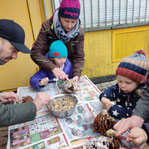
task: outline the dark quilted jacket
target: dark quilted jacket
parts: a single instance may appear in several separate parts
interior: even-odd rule
[[[50,44],[54,41],[57,40],[59,40],[54,31],[53,21],[53,17],[50,17],[52,18],[43,23],[37,38],[31,50],[32,51],[31,56],[31,57],[36,64],[37,64],[43,69],[50,72],[56,67],[53,63],[48,60],[44,55],[48,52]],[[84,65],[84,33],[80,26],[80,33],[72,40],[68,43],[65,44],[68,50],[68,58],[72,64],[73,69],[72,74],[73,78],[74,76],[78,76],[80,77],[82,69],[83,69]]]

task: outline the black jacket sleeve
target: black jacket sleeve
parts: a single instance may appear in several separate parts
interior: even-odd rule
[[[146,142],[149,146],[149,121],[148,123],[144,123],[143,127],[142,127],[145,131],[148,137],[148,140]]]

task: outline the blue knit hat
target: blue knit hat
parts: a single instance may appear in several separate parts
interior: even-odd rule
[[[67,48],[64,43],[60,40],[57,40],[53,42],[52,43],[49,48],[49,57],[67,57],[68,56],[67,49]]]
[[[136,81],[136,82],[141,83],[145,83],[147,78],[147,72],[149,69],[149,63],[146,57],[146,53],[142,50],[140,50],[136,52],[135,53],[128,57],[124,57],[116,70],[116,75],[121,75],[129,78]]]

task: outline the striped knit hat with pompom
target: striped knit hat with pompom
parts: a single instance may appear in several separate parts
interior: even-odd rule
[[[128,57],[124,57],[116,70],[116,75],[121,75],[138,82],[139,83],[145,83],[146,81],[147,72],[149,69],[149,63],[146,57],[146,53],[142,50],[140,50],[136,52],[135,53]]]

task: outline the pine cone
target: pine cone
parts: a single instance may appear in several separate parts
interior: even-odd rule
[[[118,139],[114,138],[112,138],[104,136],[98,136],[100,137],[93,138],[87,142],[86,148],[89,149],[119,149],[121,145],[120,146],[120,141]]]
[[[119,149],[121,146],[120,141],[116,138],[112,138],[114,137],[108,139],[109,145],[109,149]]]
[[[67,80],[62,83],[61,87],[64,91],[68,93],[72,93],[76,91],[77,87],[75,82],[74,81],[70,79],[71,80]]]
[[[27,97],[23,97],[22,102],[23,103],[33,102],[33,98],[30,96],[25,96]]]
[[[108,135],[106,134],[107,130],[114,128],[112,127],[117,123],[113,120],[115,119],[113,118],[108,114],[107,110],[103,110],[102,112],[98,114],[96,118],[95,117],[93,126],[96,131],[104,135]]]

